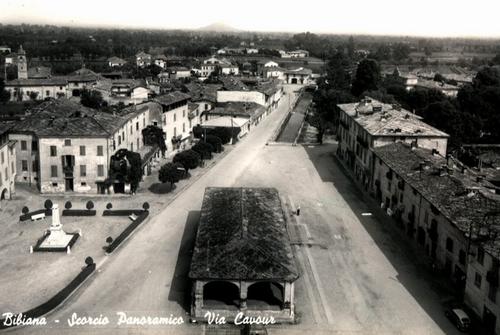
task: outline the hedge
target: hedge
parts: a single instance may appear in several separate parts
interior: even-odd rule
[[[142,209],[133,209],[129,210],[104,210],[102,216],[128,216],[134,214],[138,216],[139,215],[143,213],[145,211]]]
[[[37,318],[42,316],[53,310],[65,300],[69,297],[69,295],[75,291],[96,269],[96,265],[94,262],[93,264],[86,266],[71,282],[48,301],[34,308],[22,313],[25,316],[29,318]],[[8,326],[4,325],[6,319],[0,319],[0,329],[4,329],[9,328],[14,326]]]
[[[95,211],[97,210],[77,209],[70,209],[68,210],[63,210],[62,212],[62,216],[95,216],[97,212]]]
[[[148,211],[141,211],[141,212],[134,221],[132,221],[130,225],[125,228],[120,235],[113,240],[106,248],[106,252],[108,253],[112,253],[130,234],[148,217],[149,213]]]
[[[24,221],[31,220],[31,216],[43,213],[45,213],[45,216],[51,216],[52,214],[52,210],[50,209],[42,209],[38,210],[24,214],[19,217],[20,222]]]

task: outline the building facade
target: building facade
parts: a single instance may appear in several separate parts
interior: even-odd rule
[[[16,158],[15,142],[9,139],[8,132],[13,125],[10,123],[0,123],[0,209],[2,201],[12,199],[15,193],[15,187],[16,165],[15,166]]]

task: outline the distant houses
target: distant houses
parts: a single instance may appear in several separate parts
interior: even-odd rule
[[[108,59],[108,66],[113,68],[117,67],[121,67],[125,65],[128,62],[123,59],[115,56],[114,56]]]

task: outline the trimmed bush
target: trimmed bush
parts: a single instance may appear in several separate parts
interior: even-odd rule
[[[111,202],[106,205],[106,209],[111,210],[112,208],[113,207]]]
[[[29,213],[29,208],[26,206],[25,205],[22,209],[22,214],[26,214],[25,215]]]
[[[67,201],[65,204],[65,209],[70,210],[72,208],[72,204],[71,201]]]
[[[159,181],[163,183],[169,182],[171,185],[179,181],[180,177],[180,175],[177,164],[168,162],[170,163],[165,164],[160,168],[159,173]]]
[[[211,144],[207,142],[202,142],[202,141],[195,144],[192,148],[192,150],[196,151],[201,157],[203,159],[211,159],[212,157],[212,152],[215,152],[214,146]]]
[[[109,235],[106,239],[106,243],[110,244],[111,243],[113,242],[113,238],[110,236]]]
[[[102,216],[128,216],[132,214],[139,215],[145,211],[141,209],[126,209],[124,210],[104,210]]]
[[[143,206],[144,211],[148,211],[150,207],[149,203],[148,202],[144,202],[142,208]]]
[[[49,199],[47,199],[44,204],[44,208],[45,208],[49,210],[50,209],[52,209],[53,205],[52,201]]]
[[[181,163],[186,170],[187,173],[190,169],[193,169],[199,166],[200,160],[200,156],[196,151],[192,150],[187,150],[179,153],[174,156],[173,161],[175,163]]]
[[[89,210],[89,211],[93,209],[94,207],[94,205],[92,201],[90,200],[89,200],[86,205],[87,210]]]
[[[221,139],[217,136],[213,135],[207,135],[206,138],[206,143],[209,143],[214,148],[214,152],[221,152],[223,143]]]
[[[89,266],[95,263],[94,262],[94,261],[92,257],[88,256],[87,258],[86,256],[85,263],[88,267]]]
[[[62,216],[94,216],[97,214],[96,210],[92,210],[76,209],[69,209],[67,210],[63,210],[62,212]]]
[[[115,238],[115,240],[106,247],[106,252],[110,253],[114,251],[135,229],[148,217],[149,213],[148,211],[141,211],[141,212],[133,222],[128,226],[122,232],[119,236]]]

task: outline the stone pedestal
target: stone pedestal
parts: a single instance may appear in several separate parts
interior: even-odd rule
[[[49,229],[50,234],[47,236],[39,246],[38,249],[42,250],[48,248],[59,248],[66,249],[75,235],[73,234],[67,234],[63,229],[63,227],[60,221],[59,209],[57,204],[54,204],[52,208],[52,221],[51,225]]]

